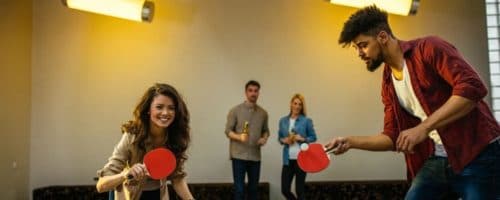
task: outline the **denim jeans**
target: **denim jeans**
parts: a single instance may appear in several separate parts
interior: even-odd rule
[[[245,200],[245,175],[248,174],[248,200],[257,200],[258,196],[258,185],[260,174],[260,161],[251,161],[236,159],[232,158],[232,165],[234,185],[234,200]]]
[[[430,157],[424,164],[412,182],[411,186],[405,197],[406,200],[435,199],[440,199],[445,191],[452,191],[456,193],[464,200],[494,200],[492,199],[500,200],[500,142],[498,141],[488,145],[485,149],[458,174],[455,174],[451,168],[446,157]]]

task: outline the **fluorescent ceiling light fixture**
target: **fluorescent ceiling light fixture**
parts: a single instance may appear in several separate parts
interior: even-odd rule
[[[142,22],[151,22],[153,17],[154,11],[154,3],[149,1],[143,0],[62,0],[62,3],[69,8],[81,10],[105,15],[137,21]]]
[[[419,6],[420,0],[326,0],[333,4],[335,4],[352,7],[361,8],[372,5],[376,5],[379,8],[393,14],[401,15],[406,16],[411,15],[415,15]]]

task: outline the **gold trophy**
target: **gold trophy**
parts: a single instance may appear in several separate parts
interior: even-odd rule
[[[290,142],[290,144],[292,144],[296,142],[295,137],[296,133],[294,129],[293,129],[289,132],[288,137],[288,138]]]
[[[248,128],[249,124],[248,121],[245,121],[244,123],[243,130],[241,134],[241,141],[243,142],[247,142],[248,140]]]

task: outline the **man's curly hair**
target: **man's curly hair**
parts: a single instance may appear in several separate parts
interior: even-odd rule
[[[386,31],[389,35],[393,36],[392,32],[388,24],[388,15],[386,11],[381,10],[374,5],[372,5],[359,10],[355,13],[351,15],[345,23],[338,42],[340,44],[344,47],[348,46],[356,37],[360,34],[375,36],[381,31]]]

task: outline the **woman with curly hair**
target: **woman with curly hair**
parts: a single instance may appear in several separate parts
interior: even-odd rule
[[[178,195],[183,199],[194,199],[185,181],[186,173],[183,167],[187,158],[186,151],[190,142],[189,113],[185,103],[175,88],[167,84],[162,84],[158,83],[147,90],[133,111],[134,119],[122,125],[122,136],[120,141],[115,147],[113,152],[108,162],[98,173],[99,178],[96,187],[99,192],[103,192],[115,189],[115,199],[163,199],[169,199],[166,181],[171,180],[174,189]],[[159,147],[163,147],[172,151],[176,157],[177,165],[173,173],[168,177],[158,181],[150,178],[143,163],[142,165],[144,155],[151,150]],[[127,179],[128,176],[132,176],[132,179]]]

